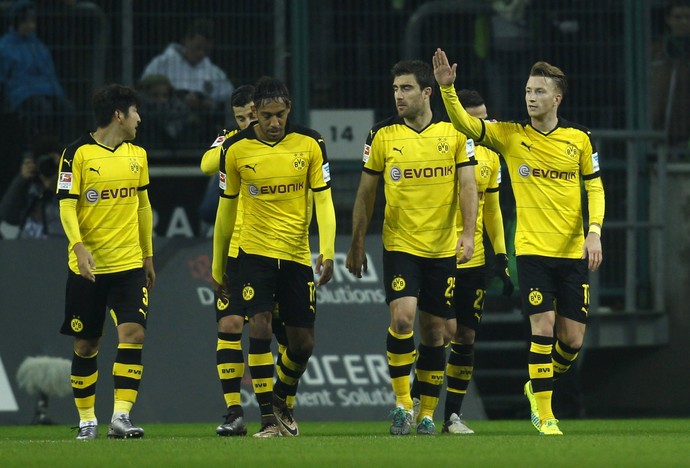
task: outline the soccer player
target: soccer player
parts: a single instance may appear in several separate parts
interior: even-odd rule
[[[421,401],[420,420],[416,427],[417,434],[436,434],[433,416],[441,390],[445,363],[444,332],[447,317],[452,309],[456,263],[469,262],[474,250],[474,231],[477,209],[477,188],[474,175],[474,149],[473,142],[434,115],[429,102],[434,84],[432,68],[426,63],[414,60],[397,62],[392,69],[392,90],[398,114],[375,125],[369,133],[364,147],[363,170],[353,210],[353,235],[346,262],[348,270],[359,278],[366,269],[365,236],[372,214],[379,178],[383,176],[386,201],[382,238],[383,246],[384,283],[390,315],[390,324],[386,341],[389,370],[397,405],[392,411],[391,435],[405,435],[410,433],[413,404],[410,393],[410,374],[416,353],[413,330],[418,305],[421,340],[415,373],[419,381]],[[464,228],[461,238],[455,234],[458,206],[462,209]]]
[[[335,238],[335,213],[330,190],[330,173],[324,141],[316,131],[290,123],[288,119],[291,108],[291,100],[286,85],[276,78],[264,77],[256,83],[254,95],[257,123],[222,143],[220,185],[222,191],[214,229],[213,276],[218,296],[229,299],[231,309],[234,301],[241,301],[241,307],[249,318],[250,336],[249,366],[261,414],[261,428],[255,437],[299,436],[298,426],[285,399],[294,391],[313,351],[316,310],[316,287],[327,283],[332,276]],[[286,329],[288,348],[279,357],[277,364],[277,383],[273,385],[274,364],[270,350],[272,313],[276,301]],[[229,292],[223,282],[230,242],[235,226],[239,194],[243,202],[242,225],[238,242],[238,280],[229,279]],[[318,283],[314,282],[308,231],[311,214],[309,191],[313,192],[319,232],[320,254],[316,261],[315,272],[320,275]]]
[[[216,297],[216,317],[218,325],[218,335],[216,355],[217,368],[227,409],[224,423],[216,427],[216,433],[221,436],[246,435],[246,425],[240,395],[241,381],[244,375],[244,360],[241,344],[241,338],[245,321],[245,316],[240,303],[234,302],[231,310],[227,298]],[[200,167],[205,174],[213,175],[209,190],[205,198],[213,197],[214,217],[217,209],[219,194],[218,195],[219,172],[222,143],[227,139],[256,122],[256,118],[253,97],[254,87],[250,85],[242,85],[234,90],[231,99],[233,113],[238,129],[223,132],[203,155]],[[241,229],[242,211],[242,197],[238,197],[238,213],[229,249],[226,277],[231,280],[238,280],[238,266],[237,262],[239,233]],[[279,344],[279,354],[283,353],[287,347],[284,325],[274,311],[272,329]],[[286,399],[289,408],[294,408],[295,395],[291,394]]]
[[[478,213],[474,236],[475,250],[473,257],[469,262],[458,265],[456,272],[455,291],[455,313],[447,320],[445,342],[450,342],[451,348],[446,370],[447,388],[442,432],[456,434],[468,434],[475,433],[460,418],[460,410],[473,373],[475,336],[483,314],[487,275],[485,263],[484,236],[485,227],[495,253],[494,266],[495,274],[503,281],[503,295],[511,295],[514,288],[509,274],[502,215],[499,202],[500,166],[499,155],[491,148],[479,144],[474,146],[476,163],[475,172],[478,194]],[[482,119],[487,119],[488,115],[484,99],[476,90],[463,89],[458,92],[460,102],[470,115]],[[415,378],[412,388],[413,406],[417,413],[420,405],[419,394],[419,381]],[[458,216],[458,236],[462,234],[462,215]]]
[[[519,286],[524,310],[530,319],[531,333],[528,367],[530,380],[525,384],[524,391],[530,402],[532,423],[542,435],[562,435],[552,409],[553,380],[567,371],[576,358],[583,343],[589,306],[588,269],[595,272],[602,262],[601,233],[605,207],[604,191],[600,176],[598,153],[592,143],[589,130],[580,125],[559,118],[557,113],[567,88],[566,75],[558,68],[545,62],[536,62],[532,67],[525,88],[525,100],[529,119],[522,122],[501,122],[489,123],[468,114],[459,103],[453,84],[456,76],[457,64],[450,65],[444,52],[438,48],[433,58],[434,74],[441,88],[442,98],[455,128],[475,139],[497,148],[506,160],[516,201],[517,223],[515,238]],[[581,194],[581,183],[583,179],[587,195],[589,222],[585,238]]]
[[[133,89],[114,84],[102,88],[94,94],[93,105],[97,129],[84,135],[65,149],[60,162],[57,195],[60,200],[60,217],[69,242],[69,267],[66,290],[65,315],[60,333],[74,336],[71,383],[80,421],[77,439],[96,439],[98,430],[95,409],[95,393],[98,376],[97,357],[107,309],[117,326],[118,348],[113,366],[114,386],[114,409],[108,433],[108,438],[142,438],[145,431],[131,422],[130,412],[136,400],[143,370],[142,352],[148,313],[149,293],[155,282],[152,239],[152,211],[147,192],[149,177],[146,151],[132,143],[141,120],[137,110],[137,95]]]

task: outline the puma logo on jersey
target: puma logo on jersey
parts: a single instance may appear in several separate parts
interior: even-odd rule
[[[397,151],[398,152],[402,155],[403,155],[403,152],[404,146],[400,148],[393,147],[393,151]]]
[[[97,169],[95,169],[91,167],[90,166],[89,171],[97,173],[100,177],[101,174],[100,173],[100,167]]]
[[[529,145],[523,141],[521,143],[522,147],[523,146],[529,151],[531,152],[531,146],[532,146],[531,144]]]
[[[71,169],[71,166],[72,160],[70,159],[65,159],[63,160],[65,164],[67,164]]]
[[[246,164],[242,167],[244,168],[251,169],[255,174],[256,172],[256,167],[258,164],[251,165],[247,164]]]

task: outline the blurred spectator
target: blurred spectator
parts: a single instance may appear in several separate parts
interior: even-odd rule
[[[56,196],[58,165],[62,148],[57,138],[50,136],[46,136],[37,140],[33,146],[33,150],[26,154],[19,173],[14,178],[0,201],[0,217],[3,223],[3,236],[10,237],[40,239],[57,237],[64,238],[65,236],[60,219],[58,202]]]
[[[201,121],[196,114],[191,113],[189,106],[180,98],[176,96],[170,80],[165,75],[147,75],[136,85],[141,99],[138,108],[140,114],[146,118],[140,126],[137,137],[141,145],[154,149],[174,149],[182,143],[200,141],[201,135]]]
[[[687,111],[690,107],[690,0],[670,0],[665,9],[666,30],[662,38],[652,45],[649,74],[651,123],[652,128],[665,131],[668,144],[687,158],[690,133],[690,115]]]
[[[208,56],[212,48],[213,42],[213,23],[206,19],[197,19],[190,24],[184,36],[181,44],[175,43],[170,43],[163,53],[153,58],[151,62],[145,67],[142,78],[152,75],[162,75],[167,76],[176,92],[187,104],[192,111],[204,116],[209,124],[227,121],[225,104],[229,99],[234,87],[223,70],[211,62]]]
[[[42,41],[36,36],[36,7],[32,1],[22,0],[13,3],[8,10],[10,25],[8,32],[0,38],[0,86],[6,104],[12,112],[16,112],[25,133],[24,137],[27,141],[49,128],[63,137],[71,130],[69,126],[72,118],[74,109],[72,104],[66,97],[57,76],[51,53]]]

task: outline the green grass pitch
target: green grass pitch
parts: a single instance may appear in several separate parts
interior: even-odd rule
[[[214,434],[215,424],[145,424],[146,438],[139,440],[107,440],[107,424],[99,427],[99,439],[94,441],[75,441],[76,431],[67,426],[0,426],[0,467],[44,466],[49,467],[119,467],[132,466],[201,467],[205,466],[304,467],[318,466],[335,467],[455,467],[650,467],[690,467],[690,419],[621,419],[615,420],[570,420],[559,423],[565,435],[561,437],[540,437],[528,421],[470,421],[470,425],[477,433],[473,435],[389,436],[387,422],[301,422],[302,436],[295,438],[258,439],[250,437],[221,438]],[[249,427],[250,434],[258,430],[258,424],[252,423]]]

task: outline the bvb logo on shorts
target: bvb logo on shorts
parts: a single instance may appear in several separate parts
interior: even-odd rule
[[[229,303],[229,301],[223,301],[223,299],[222,298],[218,298],[217,303],[217,309],[223,311],[221,310],[225,310],[228,307]]]
[[[397,277],[392,280],[391,286],[393,290],[397,292],[401,291],[405,288],[406,284],[404,278],[400,277]]]
[[[81,332],[83,329],[83,322],[79,319],[74,317],[71,321],[70,326],[71,324],[71,329],[75,332]]]
[[[242,295],[244,300],[246,301],[250,301],[254,296],[255,292],[252,286],[245,286],[242,291]]]
[[[528,299],[531,305],[536,306],[540,305],[541,304],[543,300],[543,296],[541,292],[537,290],[534,290],[529,293]]]

